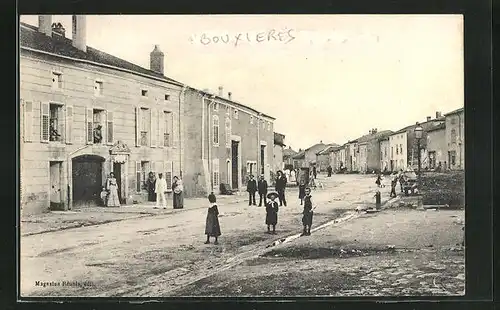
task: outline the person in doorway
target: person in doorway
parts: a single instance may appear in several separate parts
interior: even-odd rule
[[[163,173],[159,173],[158,176],[159,177],[156,181],[155,183],[156,203],[156,207],[160,207],[160,200],[164,210],[165,208],[166,210],[167,203],[165,194],[167,190],[167,185],[166,181],[163,177]]]
[[[300,236],[307,236],[311,235],[311,230],[313,215],[312,197],[310,188],[306,188],[305,191],[304,205],[302,221],[303,227],[303,232]]]
[[[250,175],[247,184],[247,191],[249,194],[249,206],[254,205],[256,205],[255,195],[257,191],[257,183],[253,175]]]
[[[305,197],[305,193],[306,185],[304,180],[301,180],[299,186],[299,193],[300,205],[303,205],[303,201]]]
[[[279,201],[280,206],[285,206],[287,205],[286,201],[285,192],[287,181],[286,177],[283,175],[282,171],[278,171],[277,174],[277,178],[275,184],[275,189],[278,195]]]
[[[147,182],[148,197],[148,201],[150,202],[154,202],[156,201],[155,186],[156,181],[156,177],[154,172],[150,172],[149,175]]]
[[[119,197],[118,192],[118,188],[117,181],[115,177],[113,172],[110,172],[108,180],[107,178],[106,188],[108,192],[107,202],[107,206],[110,207],[119,207],[120,205]]]
[[[277,224],[278,218],[278,212],[279,208],[278,206],[278,202],[275,201],[278,196],[277,192],[273,191],[269,193],[268,192],[267,197],[270,201],[267,202],[266,207],[266,220],[265,222],[267,226],[267,233],[271,233],[274,234],[276,233],[275,229]],[[273,227],[272,232],[270,229],[271,225]]]
[[[328,177],[331,177],[332,175],[332,170],[333,170],[331,166],[328,166],[327,171]]]
[[[218,218],[219,213],[218,208],[216,202],[216,197],[213,192],[208,196],[209,204],[210,202],[210,207],[208,208],[206,220],[205,233],[207,237],[205,244],[210,244],[210,236],[215,238],[214,244],[217,245],[218,243],[218,238],[221,234],[220,226]]]
[[[262,206],[263,201],[265,206],[267,204],[267,200],[266,196],[268,191],[268,184],[266,180],[264,179],[264,175],[260,175],[260,180],[258,182],[259,204],[259,207]]]
[[[179,177],[175,176],[174,175],[172,187],[173,189],[173,208],[176,209],[182,209],[183,207],[183,186],[182,181]]]

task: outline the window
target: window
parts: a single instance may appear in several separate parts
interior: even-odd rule
[[[231,147],[231,119],[228,117],[226,117],[225,123],[226,143],[226,147],[229,148]]]
[[[139,192],[144,189],[147,189],[147,184],[146,182],[150,171],[152,171],[151,169],[150,162],[146,161],[139,161],[141,162],[136,162],[136,191]]]
[[[55,142],[54,141],[60,142],[63,141],[64,121],[63,123],[62,114],[62,105],[56,104],[50,104],[50,108],[49,131],[49,141]]]
[[[213,105],[213,109],[214,111],[218,111],[218,103],[214,103]]]
[[[226,108],[226,114],[229,115],[230,115],[231,108],[228,106]]]
[[[213,187],[214,191],[217,191],[219,187],[220,183],[220,176],[219,163],[219,159],[214,159],[212,164],[212,168],[213,180],[212,178],[213,183]]]
[[[262,121],[262,128],[265,129],[266,125],[266,123],[263,119]]]
[[[457,137],[456,130],[454,129],[451,130],[450,139],[451,143],[456,143],[457,141]]]
[[[173,121],[173,116],[171,112],[165,111],[164,110],[163,118],[163,122],[162,120],[163,126],[162,130],[163,132],[163,146],[166,147],[171,147],[172,145],[172,141]]]
[[[234,118],[237,119],[239,118],[238,110],[236,109],[234,109]]]
[[[24,101],[23,104],[24,109],[23,110],[24,114],[23,115],[23,132],[24,142],[28,142],[32,141],[33,123],[33,102],[29,101]]]
[[[217,146],[219,143],[219,119],[217,115],[214,115],[213,118],[213,133],[212,131],[213,137],[213,144]]]
[[[250,124],[253,124],[254,122],[254,118],[252,114],[250,117]]]
[[[173,163],[172,161],[168,161],[164,163],[165,170],[164,177],[166,181],[167,185],[167,191],[172,191],[173,175]]]
[[[143,97],[147,97],[148,95],[148,90],[142,89],[141,92],[141,96]]]
[[[165,94],[164,96],[164,100],[166,101],[170,100],[170,95],[169,94]]]
[[[103,135],[104,135],[105,115],[105,111],[103,110],[97,109],[93,109],[93,130],[92,128],[93,136],[93,143],[95,144],[99,144],[104,143]]]
[[[268,124],[267,129],[270,130],[271,130],[271,122],[268,122]]]
[[[451,117],[450,121],[451,125],[455,125],[456,123],[456,118],[455,117]]]
[[[101,81],[95,81],[94,84],[94,95],[97,96],[102,96],[103,94],[103,82]]]
[[[61,90],[63,87],[62,82],[62,73],[58,72],[52,72],[52,89],[59,90]]]
[[[384,150],[384,156],[387,157],[387,147],[385,147]]]
[[[396,155],[400,154],[399,153],[399,148],[400,147],[396,146]]]
[[[136,146],[148,146],[150,141],[149,131],[151,126],[151,113],[149,109],[140,107],[136,107]]]
[[[451,166],[451,167],[455,166],[456,162],[456,151],[450,151],[449,154],[449,163]]]

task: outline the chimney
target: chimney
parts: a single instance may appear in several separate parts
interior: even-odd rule
[[[52,26],[52,33],[60,36],[65,37],[65,29],[62,24],[58,22],[59,23],[53,23]]]
[[[228,92],[228,99],[231,100],[232,100],[232,92]]]
[[[223,86],[219,86],[218,88],[219,94],[218,94],[221,98],[223,95]]]
[[[74,47],[84,52],[88,51],[87,50],[86,41],[86,16],[84,15],[72,15],[72,43]]]
[[[431,119],[431,116],[427,116],[426,120],[427,120],[428,123]]]
[[[440,118],[441,116],[441,112],[437,111],[436,112],[436,118]]]
[[[52,36],[52,16],[50,15],[39,15],[38,20],[38,31],[48,36]]]
[[[150,70],[159,73],[163,75],[164,73],[164,54],[160,49],[159,45],[155,45],[153,50],[150,54]]]

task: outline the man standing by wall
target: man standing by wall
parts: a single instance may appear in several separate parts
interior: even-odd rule
[[[257,183],[252,174],[249,177],[249,180],[247,184],[247,192],[249,192],[249,206],[252,205],[256,205],[255,194],[257,190]]]
[[[268,184],[266,180],[264,179],[264,175],[261,175],[260,179],[258,183],[259,201],[259,207],[262,206],[263,199],[264,201],[264,205],[266,205],[267,201],[266,202],[266,197],[268,189]]]
[[[160,205],[160,200],[162,200],[162,205],[165,210],[167,205],[165,193],[167,190],[167,185],[166,181],[163,177],[163,173],[159,173],[158,176],[159,178],[155,183],[156,202],[156,206],[159,207]]]

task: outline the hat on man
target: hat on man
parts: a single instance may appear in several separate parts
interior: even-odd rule
[[[270,199],[271,199],[272,195],[273,196],[277,198],[279,196],[277,192],[275,191],[271,191],[267,194],[267,198]]]

